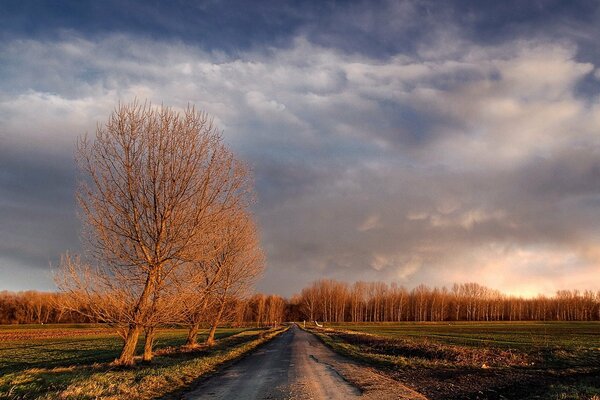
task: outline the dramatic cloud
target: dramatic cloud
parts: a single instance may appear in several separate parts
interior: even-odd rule
[[[158,38],[131,31],[96,34],[75,30],[59,30],[53,35],[15,35],[0,45],[0,272],[4,276],[0,288],[52,287],[48,266],[66,249],[78,250],[76,215],[73,197],[75,172],[72,157],[76,137],[103,122],[116,104],[138,98],[182,108],[190,102],[212,114],[229,144],[254,167],[259,200],[255,208],[268,256],[268,269],[259,287],[288,295],[315,279],[328,277],[345,280],[393,280],[411,287],[420,283],[447,285],[455,281],[474,281],[513,293],[550,293],[559,288],[591,288],[600,271],[600,98],[583,87],[598,84],[600,63],[577,35],[533,34],[521,25],[518,37],[509,37],[503,29],[479,37],[471,31],[480,23],[481,14],[464,26],[450,8],[431,14],[428,3],[385,3],[377,11],[366,2],[322,12],[327,25],[312,24],[307,16],[317,12],[310,7],[300,16],[287,7],[282,13],[296,22],[283,41],[265,41],[260,34],[250,44],[219,48],[173,34]],[[559,20],[556,24],[566,31],[570,20]],[[545,33],[541,20],[531,19]]]

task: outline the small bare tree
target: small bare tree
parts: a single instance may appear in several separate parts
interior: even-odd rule
[[[258,243],[256,233],[256,228],[248,213],[240,208],[221,219],[214,230],[214,235],[205,250],[206,258],[201,262],[203,267],[186,266],[177,272],[177,285],[182,296],[180,306],[184,309],[182,322],[188,326],[188,337],[185,346],[192,348],[197,346],[197,338],[201,324],[218,324],[229,300],[243,295],[245,290],[249,288],[263,268],[263,255]],[[214,339],[214,328],[209,333],[209,343]]]
[[[217,289],[218,283],[221,278],[221,268],[220,264],[215,262],[215,256],[211,255],[197,265],[192,264],[186,265],[179,269],[177,274],[176,283],[181,298],[180,307],[182,311],[182,317],[180,322],[188,327],[188,334],[185,347],[193,348],[198,346],[197,339],[202,324],[207,322],[207,311],[213,308],[213,304],[216,300],[215,294]]]
[[[206,343],[213,346],[215,334],[229,300],[242,297],[246,294],[255,280],[262,271],[264,266],[264,256],[257,237],[256,227],[248,214],[241,210],[236,213],[230,214],[229,218],[224,219],[224,223],[220,232],[220,240],[216,243],[215,250],[214,264],[219,266],[220,275],[213,293],[214,298],[211,324]]]
[[[77,160],[82,176],[77,194],[84,226],[83,235],[88,263],[69,257],[65,262],[57,280],[65,290],[77,296],[86,296],[95,315],[102,320],[119,326],[123,330],[124,344],[118,363],[127,365],[132,364],[138,337],[144,329],[150,334],[149,355],[151,351],[153,329],[160,321],[161,310],[173,301],[168,290],[173,272],[183,265],[201,266],[207,239],[211,230],[225,214],[234,209],[243,208],[250,194],[249,175],[244,165],[237,160],[222,142],[220,133],[206,114],[189,107],[182,114],[164,106],[158,108],[135,102],[117,107],[104,126],[99,126],[92,141],[85,137],[78,143]]]
[[[179,294],[179,308],[181,315],[179,322],[188,327],[188,335],[185,346],[189,348],[198,347],[197,338],[202,323],[208,323],[208,316],[207,312],[213,308],[213,304],[216,300],[215,294],[221,277],[222,264],[218,262],[217,254],[222,244],[222,238],[219,232],[224,222],[230,220],[231,216],[225,216],[210,230],[211,234],[203,248],[203,256],[192,262],[184,263],[174,274],[174,286]]]

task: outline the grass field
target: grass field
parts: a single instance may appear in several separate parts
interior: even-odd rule
[[[63,326],[49,325],[43,327],[26,325],[14,328],[4,326],[0,328],[0,374],[31,368],[41,368],[64,367],[75,365],[99,363],[111,361],[118,357],[122,344],[121,340],[114,332],[109,329],[93,325],[75,325]],[[156,349],[183,345],[185,341],[187,332],[182,329],[161,330],[156,337]],[[241,327],[232,329],[219,329],[216,335],[217,339],[233,335],[245,331]],[[143,344],[143,339],[138,344],[138,352],[142,352]],[[206,332],[198,338],[200,342],[206,338]]]
[[[470,322],[455,322],[451,323],[411,323],[349,324],[327,325],[332,327],[396,338],[402,338],[421,339],[446,344],[476,347],[486,346],[490,347],[523,349],[557,347],[573,350],[584,348],[600,349],[600,323],[595,322]]]
[[[600,399],[600,322],[554,322],[474,323],[461,322],[457,323],[395,323],[329,324],[315,332],[334,350],[377,367],[433,399]]]
[[[178,346],[184,344],[187,332],[183,329],[173,329],[163,330],[158,334],[156,344],[157,355],[151,365],[139,364],[131,368],[116,368],[109,363],[119,355],[121,340],[112,330],[96,325],[46,325],[42,326],[0,326],[0,399],[81,399],[110,398],[146,399],[164,395],[184,387],[200,376],[212,370],[218,365],[251,350],[279,332],[260,329],[224,328],[217,330],[217,346],[210,348],[205,347],[193,352],[182,352],[177,350]],[[206,331],[199,335],[199,342],[206,338]],[[137,351],[141,352],[142,344],[141,340]]]

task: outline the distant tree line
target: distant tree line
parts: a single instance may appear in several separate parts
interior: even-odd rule
[[[232,321],[241,326],[253,325],[259,327],[272,326],[276,326],[286,321],[287,301],[283,297],[276,295],[269,295],[258,293],[245,300],[238,300],[235,317]]]
[[[505,295],[500,292],[475,283],[454,284],[451,288],[428,287],[422,284],[410,290],[395,284],[389,285],[383,282],[357,282],[351,285],[333,280],[320,280],[303,289],[300,294],[292,298],[288,309],[297,319],[314,320],[329,322],[382,322],[423,321],[583,321],[600,320],[600,291],[559,290],[554,296],[540,296],[529,298]]]
[[[14,292],[2,291],[0,294],[0,324],[36,324],[59,323],[80,323],[91,322],[83,313],[75,312],[66,309],[60,306],[62,298],[65,294],[33,291]]]
[[[77,306],[77,310],[66,309],[63,305],[67,302],[73,306],[65,293],[55,292],[25,291],[18,292],[0,291],[0,324],[46,324],[69,323],[103,323],[100,319],[91,318],[91,315],[84,302]],[[285,319],[287,303],[283,297],[275,295],[267,295],[258,293],[246,298],[228,298],[218,321],[220,325],[265,327],[280,325]],[[215,320],[215,315],[221,308],[209,307],[200,324],[200,328],[210,328]]]
[[[410,290],[401,286],[379,282],[357,282],[352,285],[332,280],[320,280],[303,289],[300,294],[287,299],[280,296],[258,293],[245,297],[231,296],[226,298],[222,306],[208,305],[198,323],[198,329],[221,325],[266,327],[277,325],[285,321],[364,322],[440,321],[600,321],[600,291],[559,290],[554,296],[540,296],[529,298],[505,295],[500,292],[475,283],[454,284],[450,289],[420,285]],[[108,322],[98,318],[93,318],[86,301],[74,306],[69,294],[34,291],[14,292],[2,291],[0,295],[0,324],[28,324]],[[65,302],[70,304],[68,309],[64,307]],[[173,310],[174,316],[182,313]],[[187,326],[183,321],[178,325]]]

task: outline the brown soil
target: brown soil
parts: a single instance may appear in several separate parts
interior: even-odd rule
[[[430,362],[451,364],[455,366],[485,367],[527,366],[539,363],[539,358],[529,354],[519,353],[514,351],[494,348],[472,348],[438,343],[425,340],[407,340],[396,338],[389,338],[368,334],[345,331],[338,331],[330,332],[324,331],[322,332],[336,337],[347,343],[357,346],[366,353],[396,356],[426,360]]]
[[[430,400],[463,399],[499,400],[504,399],[547,399],[550,386],[559,384],[569,386],[586,379],[596,387],[600,387],[600,370],[588,369],[555,371],[541,370],[501,369],[476,370],[454,369],[422,369],[405,369],[393,371],[387,370],[389,375],[428,397]]]
[[[114,329],[106,328],[76,329],[39,329],[17,330],[5,332],[0,331],[0,341],[21,341],[43,339],[50,339],[67,338],[98,335],[115,333]]]

